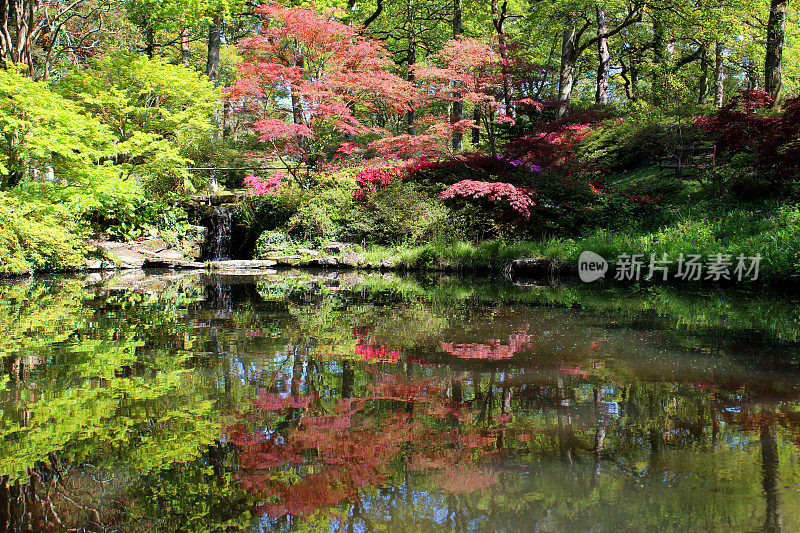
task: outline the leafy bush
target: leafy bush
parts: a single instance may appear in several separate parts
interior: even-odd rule
[[[677,146],[708,142],[712,141],[695,122],[693,118],[679,115],[670,115],[657,108],[638,103],[632,106],[629,114],[622,118],[613,119],[600,124],[581,144],[578,150],[578,157],[602,168],[614,171],[624,170],[652,164],[657,156],[676,153]]]
[[[402,241],[419,242],[440,235],[438,226],[442,225],[448,217],[448,211],[440,201],[426,193],[423,188],[416,184],[399,181],[393,181],[369,195],[363,203],[354,206],[345,228],[348,238],[373,243],[397,243]]]
[[[263,231],[256,241],[254,256],[255,260],[263,258],[274,248],[282,248],[286,251],[289,251],[296,246],[295,242],[286,232],[275,230],[270,231]]]
[[[181,208],[171,203],[149,200],[139,195],[117,196],[101,195],[97,197],[97,204],[82,214],[96,231],[105,232],[112,240],[130,241],[142,237],[160,235],[175,238],[183,237],[188,230],[187,213]]]
[[[316,239],[331,239],[336,238],[339,232],[339,228],[334,222],[322,202],[312,200],[302,204],[298,207],[297,211],[292,215],[287,224],[287,228],[290,234],[299,238],[304,241],[308,241]]]
[[[85,268],[86,250],[82,242],[84,232],[75,216],[65,207],[36,201],[25,200],[0,192],[0,274],[22,274],[45,270],[71,270]]]

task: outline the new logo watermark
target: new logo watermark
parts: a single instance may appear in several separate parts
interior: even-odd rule
[[[616,259],[613,280],[626,281],[652,280],[657,277],[664,281],[668,280],[673,272],[671,279],[692,281],[707,280],[715,281],[730,280],[741,281],[745,280],[756,281],[759,276],[760,262],[762,258],[759,254],[752,256],[724,254],[720,253],[709,254],[704,257],[700,254],[680,254],[674,259],[670,258],[667,253],[663,253],[660,258],[653,254],[648,257],[643,254],[620,254]],[[580,254],[578,265],[579,276],[582,281],[590,283],[602,278],[610,268],[607,259],[591,251],[585,251]]]
[[[608,262],[601,256],[591,251],[585,251],[580,254],[578,269],[580,279],[584,282],[590,283],[604,277],[609,268]]]

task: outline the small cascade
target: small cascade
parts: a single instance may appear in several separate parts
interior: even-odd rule
[[[232,221],[233,215],[231,206],[227,205],[214,206],[213,233],[210,239],[211,247],[210,251],[211,259],[215,261],[226,260],[231,258],[232,239],[231,235],[232,229]]]

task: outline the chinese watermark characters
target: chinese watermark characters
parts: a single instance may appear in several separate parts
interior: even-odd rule
[[[704,257],[700,254],[680,254],[675,258],[669,257],[666,252],[659,256],[655,254],[620,254],[616,260],[613,279],[619,281],[661,280],[666,281],[670,279],[688,281],[696,281],[707,280],[717,282],[725,280],[729,281],[758,280],[760,264],[762,258],[760,254],[752,256],[717,253],[709,254]],[[578,268],[580,279],[585,282],[591,282],[603,277],[609,269],[609,263],[595,252],[585,251],[580,255]]]

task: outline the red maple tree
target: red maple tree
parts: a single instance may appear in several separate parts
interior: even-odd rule
[[[364,38],[352,27],[335,20],[331,13],[323,13],[309,6],[287,7],[273,3],[260,6],[254,11],[265,18],[259,34],[242,39],[238,45],[245,59],[239,66],[240,79],[224,91],[236,112],[251,122],[251,127],[272,154],[286,164],[288,155],[301,162],[323,147],[340,142],[352,143],[356,136],[388,135],[387,131],[371,123],[369,118],[377,112],[403,114],[415,104],[417,92],[414,85],[390,71],[393,65],[383,43]]]

